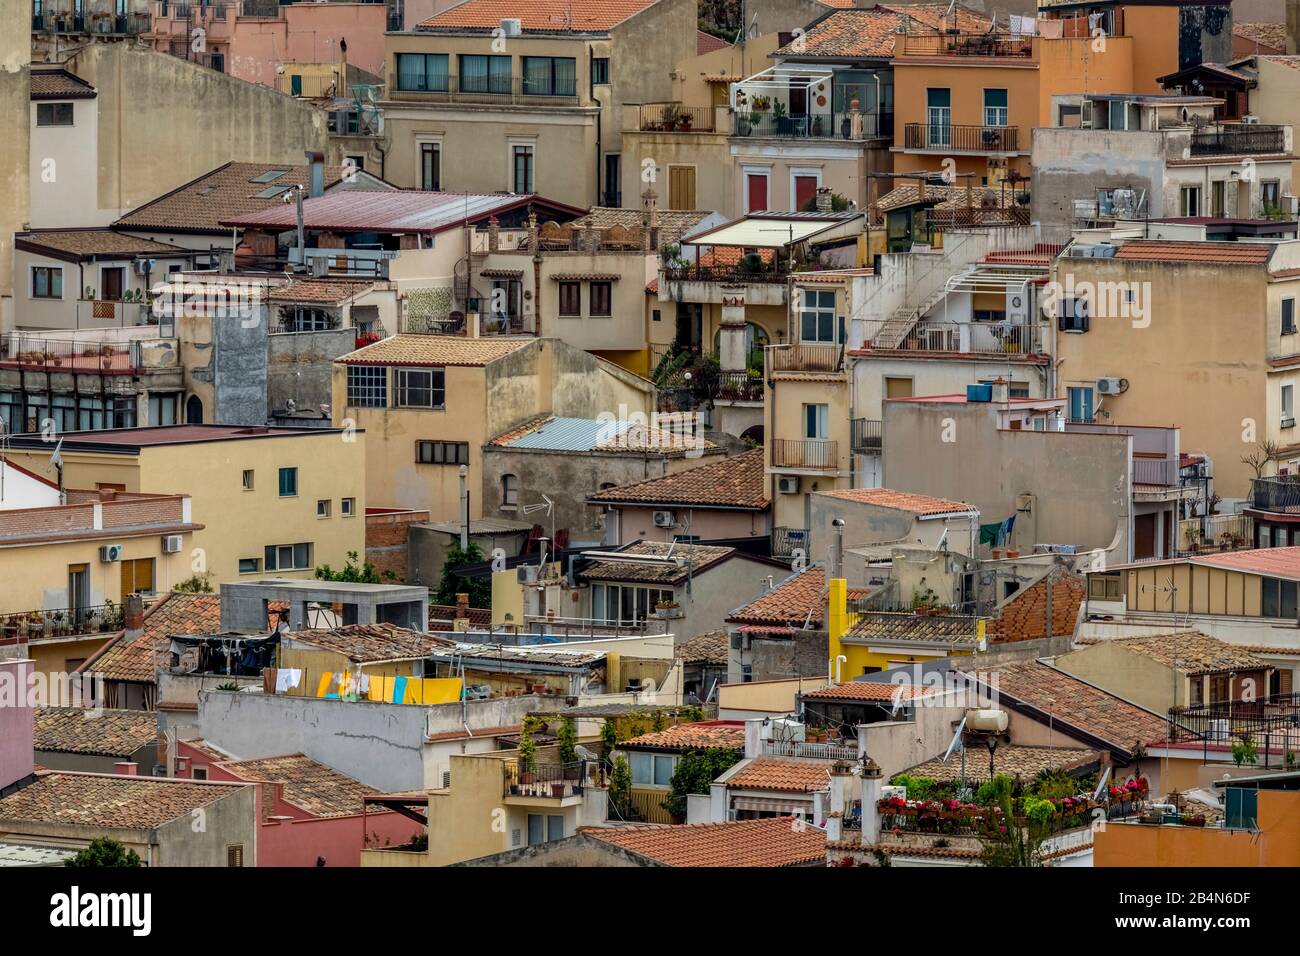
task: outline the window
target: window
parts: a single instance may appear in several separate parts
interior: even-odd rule
[[[1260,188],[1260,199],[1265,216],[1280,208],[1280,184],[1278,180],[1261,181]]]
[[[459,90],[463,92],[502,94],[511,94],[511,79],[512,58],[508,56],[468,55],[461,55],[459,59],[460,67]]]
[[[1185,217],[1195,217],[1200,215],[1201,202],[1200,198],[1201,192],[1198,186],[1183,186],[1181,190],[1181,215]]]
[[[927,92],[927,133],[925,144],[926,148],[947,147],[951,145],[951,94],[949,88],[929,88]]]
[[[561,281],[559,285],[559,315],[564,316],[581,316],[581,287],[579,282]]]
[[[442,187],[441,182],[441,155],[440,144],[434,143],[420,143],[420,151],[421,189],[428,191],[440,191]]]
[[[517,194],[531,194],[534,190],[534,147],[530,145],[513,145],[512,150],[512,191]]]
[[[674,601],[673,591],[627,585],[604,585],[594,584],[592,588],[592,618],[605,623],[631,625],[645,622],[660,601]]]
[[[1294,386],[1290,384],[1281,385],[1280,392],[1281,420],[1281,426],[1285,428],[1294,426],[1295,422],[1294,411]]]
[[[469,464],[468,450],[469,446],[467,442],[460,442],[421,440],[417,443],[417,453],[416,462],[420,464]]]
[[[825,404],[807,404],[803,405],[804,413],[804,439],[824,440],[829,438],[829,406]]]
[[[657,309],[652,309],[652,321],[657,322],[662,321],[662,315],[661,310]]]
[[[607,281],[599,281],[590,283],[590,316],[612,316],[612,283]]]
[[[242,470],[241,483],[242,489],[246,491],[254,490],[254,484],[255,472],[251,469]]]
[[[37,127],[70,126],[74,125],[74,103],[42,103],[37,105]]]
[[[340,511],[342,517],[350,517],[355,515],[355,498],[343,498],[340,502],[341,506]]]
[[[670,786],[677,759],[675,755],[664,755],[635,752],[629,754],[633,786],[649,786],[666,787]]]
[[[767,171],[746,172],[746,205],[745,212],[749,213],[762,212],[768,210],[769,178]]]
[[[1008,91],[1004,89],[984,89],[984,126],[993,127],[1004,127],[1008,125]]]
[[[1281,334],[1284,335],[1294,334],[1296,331],[1295,316],[1295,300],[1293,297],[1283,298],[1281,305]]]
[[[800,315],[800,341],[807,343],[835,344],[835,334],[836,317],[835,308],[835,292],[823,290],[804,290],[802,294],[802,307]]]
[[[227,866],[232,868],[243,867],[243,844],[236,845],[227,845]]]
[[[433,92],[445,92],[449,90],[448,75],[448,67],[449,57],[445,54],[427,54],[399,53],[396,58],[397,74],[397,90],[402,91]]]
[[[62,267],[55,267],[33,266],[31,270],[32,282],[32,298],[39,298],[62,299]]]
[[[512,474],[504,474],[502,477],[502,498],[504,507],[517,507],[518,503],[518,479],[516,475]]]
[[[670,755],[654,755],[654,772],[653,783],[657,786],[669,787],[674,769],[674,758]]]
[[[175,394],[150,394],[148,401],[148,425],[153,426],[176,425],[176,414],[177,406]]]
[[[292,497],[296,496],[298,492],[297,477],[297,467],[286,467],[279,469],[279,497]]]
[[[445,369],[395,369],[396,406],[408,408],[433,408],[440,409],[445,407]]]
[[[264,564],[267,571],[304,570],[311,568],[311,543],[298,543],[296,544],[266,546],[264,550]]]
[[[122,560],[120,569],[121,593],[123,598],[132,593],[145,594],[152,594],[154,590],[154,558],[149,558]]]
[[[528,95],[561,96],[576,96],[576,59],[556,57],[526,57],[522,57],[523,79],[523,94]]]
[[[205,765],[204,767],[193,767],[191,773],[191,778],[197,780],[208,780],[208,769]]]
[[[331,499],[321,499],[317,501],[317,518],[327,518],[331,516],[332,508],[332,503]]]
[[[383,367],[357,366],[347,366],[347,405],[355,407],[373,407],[382,408],[387,407],[387,369]]]
[[[1226,186],[1224,180],[1216,180],[1211,183],[1211,216],[1218,218],[1224,217],[1225,213],[1225,196]]]
[[[610,83],[609,72],[609,58],[593,58],[591,65],[591,81],[592,85],[606,85]]]
[[[255,574],[260,572],[261,564],[261,559],[255,558],[240,558],[238,564],[238,569],[240,574]]]
[[[608,207],[617,208],[622,206],[621,193],[621,154],[605,154],[603,193],[603,204]]]
[[[669,190],[668,201],[668,209],[689,211],[695,209],[696,197],[696,167],[692,165],[668,165]],[[765,200],[766,194],[766,187],[764,179],[763,194]]]
[[[106,300],[117,301],[121,299],[124,291],[125,283],[125,269],[121,267],[103,267],[101,271],[101,279],[100,298]]]
[[[1085,386],[1081,387],[1067,387],[1069,406],[1069,417],[1070,421],[1089,422],[1093,421],[1093,391],[1091,387]]]
[[[1093,574],[1088,576],[1088,599],[1111,601],[1116,601],[1122,598],[1121,586],[1121,578],[1119,574]]]
[[[1058,330],[1069,332],[1087,332],[1089,327],[1089,310],[1087,298],[1083,297],[1061,298],[1061,309],[1058,319]]]
[[[1268,578],[1262,578],[1261,615],[1265,617],[1295,619],[1297,615],[1297,582]]]

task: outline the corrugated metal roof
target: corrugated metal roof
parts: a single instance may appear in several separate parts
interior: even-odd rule
[[[557,417],[546,421],[536,428],[521,436],[507,442],[505,447],[565,451],[592,451],[599,445],[621,435],[634,424],[629,421],[618,421]]]
[[[321,230],[370,231],[394,233],[437,232],[517,206],[537,201],[533,195],[514,195],[462,194],[405,190],[389,192],[357,191],[337,191],[303,201],[305,228]],[[296,227],[296,208],[292,205],[280,205],[261,212],[222,221],[222,225],[245,227],[270,226],[287,229]]]

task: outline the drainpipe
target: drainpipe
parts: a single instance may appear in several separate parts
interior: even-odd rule
[[[603,104],[596,97],[594,91],[593,66],[594,56],[591,47],[588,47],[589,63],[588,74],[590,99],[599,107],[596,115],[595,172],[596,195],[595,205],[600,207],[602,195],[602,148]]]

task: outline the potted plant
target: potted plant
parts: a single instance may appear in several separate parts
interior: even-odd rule
[[[782,101],[778,100],[773,103],[772,110],[774,118],[776,122],[776,128],[778,135],[789,135],[793,133],[794,126],[793,120],[788,117],[786,104]]]
[[[688,112],[682,112],[682,113],[678,121],[678,128],[680,131],[687,132],[691,131],[693,123],[693,116]]]
[[[566,780],[575,780],[579,779],[578,759],[576,749],[576,728],[573,718],[565,716],[558,732],[557,741],[559,757],[564,769],[564,776]]]
[[[518,749],[518,772],[520,785],[530,785],[536,783],[536,746],[530,734],[526,728],[521,734]]]

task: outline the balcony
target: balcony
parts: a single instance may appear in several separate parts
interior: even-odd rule
[[[1286,140],[1285,129],[1280,126],[1258,125],[1222,125],[1212,129],[1192,131],[1189,156],[1262,154],[1267,155],[1286,152]]]
[[[1300,513],[1300,475],[1252,479],[1251,507],[1263,511],[1287,514]]]
[[[720,374],[717,401],[732,402],[762,402],[764,398],[765,383],[761,374],[752,374],[748,372],[726,371]]]
[[[775,111],[752,110],[734,113],[732,123],[732,135],[738,137],[806,139],[829,139],[857,141],[879,138],[892,138],[894,131],[893,112],[850,111],[818,114],[792,115]]]
[[[530,772],[522,771],[518,761],[511,759],[503,764],[504,786],[503,795],[507,802],[518,804],[564,806],[579,802],[587,788],[600,786],[602,781],[599,765],[583,761],[566,764],[539,764]]]
[[[863,418],[851,419],[851,449],[854,453],[863,454],[881,454],[883,450],[883,442],[882,421]]]
[[[836,471],[838,464],[837,441],[827,439],[773,439],[770,441],[772,468],[777,469],[787,469],[821,471]]]
[[[1132,461],[1132,484],[1137,485],[1171,488],[1179,486],[1179,463],[1177,459],[1148,458],[1135,457]]]
[[[152,20],[148,14],[136,13],[117,15],[106,11],[88,14],[66,11],[34,13],[32,19],[32,31],[66,34],[78,34],[85,33],[104,36],[132,36],[149,32]]]
[[[661,270],[661,280],[668,282],[704,282],[740,285],[755,284],[785,284],[789,273],[782,264],[764,264],[761,260],[755,261],[747,256],[734,265],[725,264],[700,266],[694,264],[666,267]]]
[[[1005,323],[964,323],[940,322],[925,320],[916,324],[900,341],[895,349],[905,351],[1037,356],[1042,353],[1042,329],[1036,325],[1021,325]],[[872,349],[881,349],[880,344],[873,344]]]
[[[772,538],[771,555],[775,558],[793,558],[796,551],[801,551],[805,557],[808,551],[809,535],[807,529],[784,527],[773,527]]]
[[[79,341],[74,339],[54,338],[38,338],[29,333],[11,332],[0,335],[0,367],[15,368],[28,371],[78,373],[130,373],[142,367],[144,363],[139,351],[141,342],[121,342]]]
[[[1016,152],[1018,148],[1018,128],[1007,126],[982,126],[912,123],[905,126],[905,149],[924,152],[973,153],[979,154]]]
[[[674,132],[691,133],[714,132],[715,122],[715,109],[711,107],[687,107],[678,102],[662,102],[658,103],[639,104],[637,130],[644,132]]]
[[[769,361],[770,372],[790,371],[835,373],[842,370],[843,351],[840,345],[826,344],[794,343],[787,347],[776,347],[768,349]]]
[[[1172,743],[1200,747],[1206,760],[1210,751],[1230,750],[1235,744],[1255,747],[1258,765],[1266,769],[1285,767],[1285,755],[1300,750],[1300,693],[1267,696],[1248,701],[1223,701],[1183,708],[1173,708],[1168,711],[1169,737]],[[1237,685],[1244,684],[1243,675],[1238,674]]]
[[[120,606],[110,604],[73,608],[44,609],[6,613],[0,612],[0,646],[52,639],[74,639],[85,636],[112,633],[122,628],[122,611]]]
[[[896,56],[972,56],[1027,59],[1033,57],[1033,39],[1026,36],[1016,36],[1006,33],[956,34],[949,33],[942,35],[927,34],[921,35],[899,35],[896,41]]]
[[[856,761],[859,757],[857,744],[843,744],[823,742],[766,740],[761,743],[761,752],[764,756]]]
[[[576,82],[549,88],[521,77],[489,76],[460,77],[454,74],[427,77],[421,88],[412,88],[408,83],[409,79],[399,72],[391,91],[395,99],[415,99],[451,103],[554,105],[568,107],[578,105],[579,101]]]

